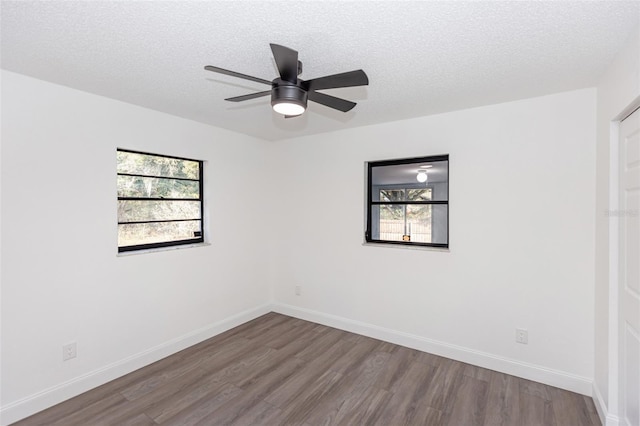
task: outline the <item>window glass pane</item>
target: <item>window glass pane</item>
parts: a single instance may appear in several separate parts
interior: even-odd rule
[[[379,206],[374,206],[375,209],[379,218],[379,235],[376,239],[398,241],[402,241],[402,238],[405,233],[405,205],[381,205]]]
[[[195,219],[201,219],[200,205],[200,201],[168,201],[146,200],[118,200],[118,222],[130,222],[141,221],[164,220]]]
[[[381,205],[379,206],[373,206],[374,210],[374,217],[379,215],[379,235],[376,239],[391,241],[407,241],[414,242],[431,243],[432,215],[432,205]]]
[[[195,232],[199,232],[201,228],[201,221],[186,221],[184,222],[168,222],[141,224],[130,224],[118,225],[118,244],[120,247],[127,246],[165,242],[193,239],[196,240],[200,238],[195,236]]]
[[[405,197],[405,189],[381,189],[379,192],[379,201],[404,201]]]
[[[392,190],[431,188],[431,200],[444,201],[448,201],[448,161],[430,161],[413,163],[385,166],[373,166],[371,172],[371,184],[375,190],[377,187],[380,191],[373,191],[374,197],[373,201],[399,201],[398,195],[388,193]],[[417,179],[419,174],[425,174],[427,178],[426,182],[421,182]],[[380,196],[379,200],[375,199],[376,194]],[[412,194],[406,193],[407,198]],[[385,193],[381,192],[384,188]],[[417,196],[416,192],[413,196]]]
[[[433,182],[429,182],[428,185],[432,190],[432,196],[431,200],[440,201],[448,201],[448,182],[446,181],[439,182],[438,180]]]
[[[433,205],[432,208],[432,243],[441,244],[448,244],[448,205]]]
[[[432,199],[433,188],[422,188],[420,189],[407,189],[406,193],[407,193],[406,197],[407,201],[428,201]]]
[[[420,243],[428,243],[447,244],[447,205],[409,205],[372,205],[372,239],[386,241],[400,241]]]
[[[404,217],[405,205],[380,205],[380,216],[382,220],[399,220],[404,221]]]
[[[134,176],[118,175],[118,197],[164,198],[190,198],[199,199],[199,182],[170,179],[156,178]]]
[[[186,178],[199,180],[199,162],[195,161],[170,158],[144,154],[121,151],[117,151],[117,172],[150,176],[161,176]]]
[[[410,241],[415,242],[432,243],[432,205],[407,205],[407,213],[406,217],[408,224],[408,229],[410,237]]]

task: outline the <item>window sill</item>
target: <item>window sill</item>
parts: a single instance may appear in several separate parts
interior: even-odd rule
[[[428,251],[443,252],[450,252],[450,248],[434,247],[414,245],[396,244],[391,244],[372,242],[366,242],[366,241],[362,243],[363,246],[367,246],[383,248],[401,249],[416,250]]]
[[[192,248],[202,247],[211,245],[211,243],[206,242],[202,243],[198,243],[180,245],[165,247],[155,248],[151,249],[139,250],[123,252],[118,252],[116,256],[119,257],[125,257],[144,254],[185,249]]]

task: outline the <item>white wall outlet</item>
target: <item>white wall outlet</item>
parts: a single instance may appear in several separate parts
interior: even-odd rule
[[[295,288],[295,295],[300,296],[301,294],[301,287],[300,285],[296,285]]]
[[[66,361],[77,357],[77,342],[73,342],[63,346],[63,361]]]
[[[516,332],[516,342],[519,343],[524,344],[528,344],[528,331],[525,329],[518,329],[517,327]]]

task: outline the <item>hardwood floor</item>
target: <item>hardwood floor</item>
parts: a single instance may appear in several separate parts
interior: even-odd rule
[[[16,425],[198,425],[359,425],[363,424],[392,425],[556,425],[560,426],[601,425],[591,398],[537,383],[343,331],[277,314],[270,313],[160,361],[23,420]]]

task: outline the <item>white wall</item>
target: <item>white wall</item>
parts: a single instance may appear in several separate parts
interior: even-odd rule
[[[265,209],[267,197],[257,188],[267,174],[270,143],[105,98],[2,71],[2,420],[4,424],[138,367],[265,312],[271,294],[263,276],[268,264],[265,228],[256,213]],[[205,194],[210,246],[117,257],[116,196],[116,147],[205,160]],[[62,363],[62,344],[77,340],[78,358]]]
[[[278,310],[387,338],[463,360],[522,375],[590,394],[593,369],[593,297],[595,150],[595,88],[549,96],[284,141],[275,145],[276,187],[288,196],[279,200],[277,259],[272,279]],[[450,251],[427,251],[363,245],[365,185],[364,161],[434,155],[450,153]],[[528,328],[529,345],[515,344],[515,327]],[[302,296],[294,296],[294,286],[302,286]]]
[[[628,107],[639,104],[637,99],[640,95],[640,27],[631,34],[624,48],[618,54],[601,79],[597,88],[597,125],[596,202],[595,206],[596,226],[595,299],[595,394],[596,403],[602,414],[609,415],[608,424],[614,424],[618,413],[617,388],[618,381],[617,370],[617,303],[616,299],[617,283],[610,275],[617,268],[617,264],[609,265],[611,252],[615,245],[610,246],[610,237],[615,238],[616,218],[606,214],[607,210],[616,208],[610,197],[615,195],[615,189],[611,191],[611,161],[615,165],[617,161],[615,154],[618,143],[617,136],[617,122],[620,114]],[[613,148],[614,156],[610,155]]]

